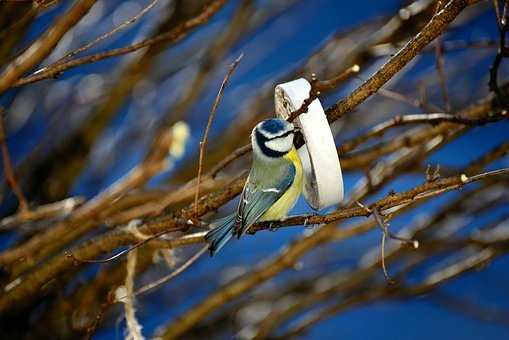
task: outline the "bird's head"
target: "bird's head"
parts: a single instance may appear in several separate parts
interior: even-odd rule
[[[282,119],[273,118],[262,121],[256,125],[252,132],[251,138],[254,154],[265,160],[272,160],[281,158],[285,155],[292,149],[295,130],[294,125]]]

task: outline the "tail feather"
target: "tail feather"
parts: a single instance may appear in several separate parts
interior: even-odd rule
[[[213,256],[218,253],[221,249],[230,239],[233,235],[233,230],[236,214],[231,215],[211,223],[216,226],[205,235],[205,240],[209,243],[209,247],[210,255]]]

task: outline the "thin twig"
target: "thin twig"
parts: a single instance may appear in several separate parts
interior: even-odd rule
[[[230,64],[228,71],[223,80],[215,99],[210,113],[208,119],[204,134],[199,146],[199,158],[197,180],[195,196],[194,202],[195,204],[195,210],[198,206],[198,200],[200,192],[200,188],[202,172],[203,160],[205,150],[208,139],[208,135],[219,104],[223,95],[226,86],[231,76],[240,62],[244,54],[240,54],[234,62]]]
[[[501,25],[506,25],[507,23],[507,11],[509,3],[507,0],[504,0],[503,13],[501,19]]]
[[[316,99],[321,95],[321,92],[329,91],[336,88],[339,84],[347,79],[354,74],[358,73],[360,69],[359,65],[355,64],[347,69],[337,76],[333,78],[323,81],[319,81],[314,73],[311,75],[311,79],[310,83],[311,87],[310,89],[308,98],[304,100],[300,107],[289,114],[287,121],[292,122],[300,115],[307,112],[309,105]]]
[[[401,149],[403,147],[415,146],[428,141],[435,137],[439,138],[443,141],[450,140],[464,131],[466,131],[466,125],[457,125],[451,122],[443,122],[429,128],[415,129],[411,130],[386,142],[379,143],[360,151],[343,155],[342,164],[342,168],[347,169],[358,169],[367,166],[377,159],[382,155],[388,154]],[[479,123],[483,124],[482,120],[486,119],[488,123],[492,118],[498,120],[508,116],[506,111],[497,112],[493,105],[492,99],[483,103],[487,111],[481,115],[481,111],[472,110],[474,106],[465,109],[458,113],[457,116],[467,120],[473,120],[480,119]],[[497,114],[491,113],[496,111]]]
[[[445,72],[445,62],[443,52],[443,46],[442,41],[439,36],[435,43],[436,55],[435,53],[436,59],[436,65],[439,81],[446,112],[451,112],[451,106],[448,91],[447,84],[447,80]]]
[[[498,24],[500,30],[501,26],[501,20],[500,11],[499,7],[498,0],[493,0],[493,5],[495,12],[497,20],[497,24]]]
[[[386,237],[406,244],[411,244],[415,250],[419,247],[419,242],[415,240],[401,237],[394,234],[389,231],[388,225],[384,218],[381,214],[378,208],[371,209],[365,206],[361,203],[357,201],[357,205],[362,208],[366,210],[368,214],[373,214],[374,218],[378,225],[382,229],[381,252],[381,261],[383,272],[385,277],[389,283],[395,283],[395,281],[389,276],[385,261],[385,243]]]
[[[177,276],[185,270],[195,262],[208,250],[209,246],[207,245],[202,247],[198,252],[191,257],[179,267],[169,274],[146,285],[138,289],[134,293],[136,296],[147,292],[160,286],[166,283],[172,279]]]
[[[314,89],[321,92],[329,91],[337,88],[337,86],[349,78],[356,73],[360,72],[360,66],[356,64],[351,66],[335,77],[330,79],[324,80],[316,80],[313,85]]]
[[[498,74],[499,68],[502,62],[503,58],[509,57],[509,53],[506,46],[506,37],[509,26],[507,18],[507,8],[508,2],[504,0],[503,12],[501,18],[498,7],[498,3],[494,3],[496,11],[498,20],[499,36],[499,44],[497,52],[490,69],[489,87],[490,91],[494,92],[499,105],[503,108],[507,108],[509,104],[498,84]]]
[[[116,254],[109,257],[105,259],[96,259],[90,260],[77,258],[71,251],[66,251],[65,254],[76,262],[79,263],[99,263],[103,264],[117,260],[149,242],[158,238],[171,232],[183,231],[188,229],[187,222],[182,224],[186,225],[184,226],[176,227],[169,230],[165,230],[152,235],[150,235],[146,238],[138,242],[126,249],[121,251]]]
[[[4,111],[2,107],[0,110],[0,147],[2,155],[3,165],[5,178],[9,186],[16,197],[19,203],[19,214],[27,217],[30,213],[30,209],[21,189],[18,184],[16,180],[10,156],[7,144],[7,138],[5,128],[5,122]]]
[[[419,242],[415,240],[401,237],[391,233],[386,222],[381,214],[377,208],[373,209],[373,215],[378,225],[379,225],[383,232],[381,248],[381,259],[383,271],[386,278],[390,283],[396,282],[389,276],[385,262],[385,239],[388,238],[399,241],[406,244],[411,244],[415,250],[419,247]]]
[[[441,37],[438,37],[435,42],[435,57],[436,61],[435,64],[437,71],[444,104],[446,112],[451,112],[451,108],[448,91],[447,84],[447,80],[445,72],[445,62],[443,54],[443,45]],[[442,0],[438,0],[435,9],[435,13],[442,9],[443,5]]]
[[[409,97],[408,95],[404,95],[391,89],[380,88],[376,94],[384,97],[419,108],[424,110],[433,111],[443,111],[441,108],[431,103],[428,103],[422,98],[417,99]]]
[[[158,0],[153,0],[137,14],[131,18],[126,20],[108,32],[102,35],[90,42],[68,53],[54,63],[54,65],[59,64],[68,59],[96,45],[102,41],[110,37],[117,32],[125,28],[138,20],[154,7],[157,4]],[[45,68],[35,71],[34,74],[38,73],[47,68]]]

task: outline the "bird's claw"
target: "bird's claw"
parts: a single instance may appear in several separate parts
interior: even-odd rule
[[[272,232],[274,232],[279,228],[272,222],[270,222],[269,225],[268,230]]]

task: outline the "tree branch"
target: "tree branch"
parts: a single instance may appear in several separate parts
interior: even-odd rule
[[[82,65],[87,64],[114,57],[127,54],[152,45],[167,41],[176,42],[183,38],[193,29],[205,23],[216,13],[222,8],[227,0],[215,0],[210,4],[197,16],[179,25],[169,32],[163,33],[156,36],[131,45],[87,56],[69,60],[64,62],[56,63],[45,68],[41,71],[21,79],[13,85],[20,86],[46,79],[54,77],[69,69]]]
[[[49,54],[52,52],[61,39],[81,18],[87,14],[91,7],[95,4],[96,0],[80,0],[65,14],[60,16],[58,20],[38,39],[34,43],[12,62],[10,63],[0,76],[0,96],[9,88],[26,72],[35,66]]]
[[[447,28],[448,24],[452,22],[471,1],[463,0],[449,0],[442,10],[432,17],[431,21],[413,38],[371,77],[347,97],[329,108],[326,113],[330,122],[335,121],[347,112],[350,112],[372,95],[396,74],[400,70],[432,41],[441,34]]]

